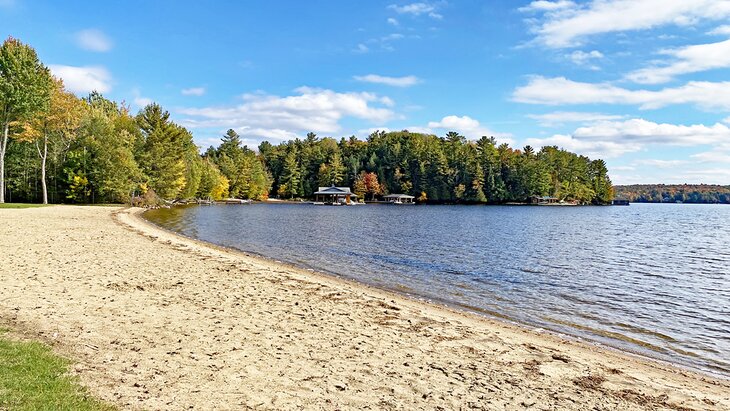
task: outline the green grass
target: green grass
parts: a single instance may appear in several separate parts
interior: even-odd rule
[[[49,205],[39,204],[25,203],[0,203],[0,209],[10,209],[31,208],[42,207],[51,206]]]
[[[74,378],[67,374],[69,362],[64,359],[53,354],[48,346],[37,342],[21,342],[9,340],[2,335],[4,330],[0,329],[0,410],[82,410],[113,410],[114,408],[90,397]]]

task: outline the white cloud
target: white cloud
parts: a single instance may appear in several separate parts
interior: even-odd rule
[[[395,102],[390,97],[384,96],[378,99],[379,102],[384,105],[388,107],[393,107],[395,106]]]
[[[403,129],[413,133],[430,134],[435,134],[433,130],[431,128],[422,126],[409,126]]]
[[[354,76],[354,79],[358,81],[379,84],[383,84],[391,86],[400,87],[407,87],[412,86],[419,83],[421,81],[417,77],[412,75],[400,77],[392,77],[384,76],[373,74],[362,76]]]
[[[204,87],[193,87],[191,88],[181,89],[181,94],[189,96],[201,96],[205,94],[206,90]]]
[[[690,162],[686,160],[670,160],[648,159],[644,159],[642,160],[638,160],[633,163],[637,165],[646,166],[664,169],[670,168],[674,168],[680,166],[685,165]]]
[[[454,131],[470,139],[478,139],[484,136],[494,136],[501,143],[505,143],[512,144],[513,142],[509,134],[503,133],[497,133],[480,124],[479,121],[468,116],[460,116],[451,115],[442,118],[440,121],[432,121],[428,123],[427,128],[423,129],[432,132],[435,128],[445,132]],[[414,128],[407,128],[412,132]]]
[[[363,54],[369,52],[369,46],[368,48],[365,44],[359,43],[355,49],[353,49],[353,52]]]
[[[527,85],[516,88],[512,96],[513,101],[532,104],[556,105],[577,104],[616,104],[637,105],[642,109],[656,109],[671,105],[682,104],[692,104],[707,109],[730,110],[730,82],[707,82],[693,81],[679,87],[662,89],[657,91],[643,90],[632,90],[615,86],[608,83],[588,83],[571,81],[563,77],[547,78],[540,76],[534,76],[529,81]]]
[[[302,87],[295,90],[297,94],[285,97],[263,94],[244,94],[242,104],[230,107],[183,108],[177,112],[188,117],[179,122],[185,126],[192,128],[233,128],[248,136],[283,139],[289,139],[310,131],[318,133],[336,133],[342,130],[340,120],[346,117],[361,119],[381,124],[385,123],[395,116],[394,112],[388,108],[375,106],[377,104],[388,106],[393,100],[371,93],[340,93],[330,90]]]
[[[561,7],[550,8],[549,2],[541,2],[542,8],[532,8],[532,11],[544,11],[543,19],[536,21],[532,29],[536,36],[536,41],[549,47],[559,48],[579,45],[589,36],[608,33],[649,29],[667,25],[687,26],[701,20],[720,20],[730,16],[730,2],[722,0],[593,0],[587,3],[575,4],[563,3]]]
[[[135,97],[133,101],[135,105],[139,108],[143,108],[150,104],[154,102],[152,99],[145,97],[138,96],[140,97]]]
[[[730,164],[730,151],[722,152],[724,151],[708,151],[691,155],[690,157],[696,161],[704,163],[719,163]]]
[[[730,35],[730,25],[723,25],[715,28],[707,33],[707,34],[712,35]]]
[[[718,145],[730,140],[730,128],[723,124],[717,123],[711,126],[699,124],[695,125],[660,124],[642,119],[632,119],[624,121],[601,121],[590,126],[579,127],[571,135],[562,135],[558,134],[547,138],[535,138],[527,139],[525,143],[538,147],[554,145],[591,157],[613,158],[628,153],[640,151],[650,145],[673,146],[681,146]],[[660,163],[655,161],[652,165],[659,167],[669,165],[669,163]]]
[[[635,143],[627,143],[611,141],[592,141],[582,140],[571,135],[557,134],[547,138],[527,138],[524,144],[539,148],[546,146],[554,146],[593,158],[613,158],[618,157],[624,154],[638,151],[642,149],[641,144]]]
[[[592,61],[597,60],[604,58],[604,55],[600,52],[596,50],[593,50],[589,52],[585,52],[580,50],[576,50],[566,57],[569,59],[575,64],[580,66],[584,66],[588,65],[590,69],[596,70],[600,68],[592,63]]]
[[[154,102],[151,98],[145,97],[142,96],[140,91],[139,88],[134,88],[133,90],[132,88],[133,99],[133,103],[138,107],[136,108],[141,109]]]
[[[664,144],[680,146],[689,146],[721,143],[730,139],[730,127],[720,123],[709,126],[698,124],[694,125],[660,124],[642,119],[631,119],[624,121],[607,121],[599,122],[592,126],[580,127],[573,133],[573,137],[585,140],[605,140],[625,142],[635,142],[643,144]]]
[[[394,18],[388,18],[387,20],[388,24],[390,24],[394,26],[398,26],[399,24],[398,20]]]
[[[76,44],[83,49],[96,52],[106,52],[111,50],[113,46],[112,42],[105,33],[97,29],[87,29],[79,31],[75,35]]]
[[[527,6],[517,9],[522,12],[537,12],[554,11],[564,9],[575,6],[575,2],[566,0],[553,1],[541,0],[536,0],[538,1],[533,1]]]
[[[48,65],[53,75],[63,80],[66,87],[69,91],[79,94],[85,94],[94,91],[101,93],[105,93],[110,91],[112,78],[108,70],[101,66],[78,66],[56,65]]]
[[[581,123],[612,120],[618,120],[623,118],[626,116],[618,115],[613,115],[591,112],[569,112],[560,111],[542,114],[533,114],[527,115],[527,117],[538,121],[541,126],[548,127],[558,126],[568,123]]]
[[[418,2],[416,3],[412,3],[400,6],[393,4],[389,5],[388,9],[394,10],[397,14],[409,14],[414,16],[427,15],[432,18],[436,19],[440,19],[443,17],[437,13],[437,9],[436,5],[430,3],[422,2]]]
[[[262,138],[265,139],[271,139],[283,141],[293,140],[301,136],[294,132],[288,130],[273,128],[275,129],[265,128],[260,128],[245,126],[233,128],[241,137],[251,137],[245,140],[248,141],[257,141]]]
[[[675,76],[683,74],[699,72],[714,69],[725,68],[730,67],[730,40],[715,43],[685,46],[681,48],[665,50],[661,53],[673,57],[677,60],[670,64],[662,66],[657,66],[640,69],[628,74],[626,78],[632,81],[643,84],[656,84],[671,81]]]

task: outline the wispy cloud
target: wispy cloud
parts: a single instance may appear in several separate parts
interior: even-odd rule
[[[600,121],[594,124],[578,128],[572,133],[568,135],[557,134],[547,138],[535,138],[527,139],[527,143],[539,147],[551,145],[555,145],[590,156],[597,156],[607,158],[615,158],[627,153],[640,151],[651,145],[660,146],[673,146],[688,147],[706,145],[722,147],[722,144],[730,139],[730,126],[718,123],[710,126],[701,124],[689,125],[662,123],[657,123],[637,118],[623,121]],[[658,168],[671,163],[656,161],[652,164]]]
[[[190,88],[186,88],[181,90],[181,94],[183,95],[190,96],[201,96],[205,94],[206,90],[204,87],[194,87]]]
[[[730,25],[722,25],[713,29],[706,34],[713,35],[721,35],[725,36],[726,35],[730,35]]]
[[[373,51],[381,51],[390,52],[395,51],[394,43],[407,38],[414,39],[421,38],[417,35],[411,35],[407,36],[401,33],[391,33],[389,34],[378,37],[371,38],[357,45],[352,51],[355,53],[364,54]]]
[[[79,94],[85,94],[94,91],[105,93],[111,91],[112,76],[106,68],[101,66],[79,66],[57,65],[51,64],[49,67],[53,75],[63,80],[66,87],[69,91]]]
[[[608,33],[642,30],[668,25],[689,26],[701,20],[721,20],[730,16],[730,2],[722,0],[593,0],[587,3],[557,2],[534,2],[522,11],[535,11],[544,12],[542,18],[529,20],[532,25],[532,30],[536,35],[536,42],[549,47],[559,48],[580,45],[590,36]]]
[[[379,84],[381,84],[398,87],[409,87],[417,84],[422,81],[417,77],[412,75],[400,77],[391,77],[372,74],[361,76],[354,76],[354,79],[358,81]]]
[[[726,68],[730,67],[730,40],[726,40],[721,42],[706,44],[692,45],[674,49],[663,50],[661,54],[670,56],[675,60],[663,65],[657,65],[637,70],[628,74],[626,78],[632,81],[643,84],[657,84],[670,81],[677,76],[684,74],[700,72],[715,69]]]
[[[573,7],[576,5],[573,1],[564,0],[554,1],[540,0],[533,1],[528,5],[517,9],[522,12],[538,12],[555,11]]]
[[[397,19],[391,17],[387,19],[387,23],[394,26],[399,26],[399,23]]]
[[[106,34],[97,29],[85,29],[76,33],[74,37],[77,45],[81,48],[89,51],[100,52],[107,52],[111,50],[113,46],[112,42]]]
[[[605,58],[601,52],[594,50],[587,52],[580,50],[576,50],[567,56],[573,63],[579,66],[586,66],[593,70],[599,70],[600,68],[592,62]]]
[[[408,15],[417,16],[426,15],[434,19],[440,20],[444,17],[441,14],[437,12],[438,8],[438,4],[423,2],[418,2],[402,5],[391,4],[387,8],[392,10],[399,14],[404,14]]]
[[[690,162],[687,160],[672,160],[650,159],[642,159],[634,162],[635,165],[654,167],[664,169],[673,168],[684,165],[688,164]]]
[[[533,114],[527,115],[527,117],[538,121],[541,126],[548,127],[560,126],[569,123],[584,123],[601,121],[616,120],[626,117],[622,115],[613,115],[591,112],[571,112],[559,111],[542,114]]]
[[[716,151],[712,151],[702,152],[690,156],[692,159],[702,163],[715,163],[730,164],[730,150],[726,151]]]
[[[140,89],[136,87],[132,89],[133,98],[133,102],[138,109],[141,109],[154,102],[151,98],[146,97],[142,96]]]
[[[642,145],[634,142],[629,143],[612,141],[599,141],[583,140],[572,135],[561,134],[557,134],[546,138],[527,138],[524,144],[539,148],[546,146],[555,146],[587,156],[607,159],[619,157],[628,153],[636,152],[642,149]]]
[[[547,78],[540,76],[534,76],[529,81],[527,85],[516,88],[512,95],[512,100],[517,102],[533,104],[554,105],[581,104],[613,104],[636,105],[643,109],[657,109],[671,105],[690,104],[707,109],[715,109],[730,110],[730,82],[711,82],[695,81],[689,82],[682,86],[657,90],[632,90],[620,87],[607,83],[589,83],[572,81],[563,77]]]

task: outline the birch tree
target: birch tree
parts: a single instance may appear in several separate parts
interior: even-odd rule
[[[49,103],[52,85],[50,72],[39,60],[35,50],[31,47],[14,38],[10,37],[0,47],[0,126],[2,133],[0,140],[0,203],[5,203],[5,157],[11,129],[17,129],[20,124],[34,115],[45,110]]]
[[[50,97],[50,102],[44,111],[40,112],[32,118],[23,124],[23,129],[17,139],[34,143],[41,162],[41,174],[42,200],[43,204],[48,204],[46,166],[48,157],[49,143],[59,146],[61,150],[68,150],[70,143],[74,139],[84,114],[84,103],[71,93],[66,91],[62,81],[54,79]]]

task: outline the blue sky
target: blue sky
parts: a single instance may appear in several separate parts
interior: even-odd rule
[[[134,112],[154,100],[172,113],[173,119],[191,129],[199,146],[217,145],[225,129],[235,128],[253,148],[263,139],[276,143],[314,131],[321,136],[365,136],[374,129],[423,131],[442,135],[453,129],[472,139],[489,134],[516,147],[554,145],[607,161],[614,183],[730,183],[730,0],[460,1],[310,1],[250,2],[135,1],[117,2],[0,0],[0,35],[13,36],[35,47],[43,61],[79,96],[96,89],[112,99],[128,103]]]

